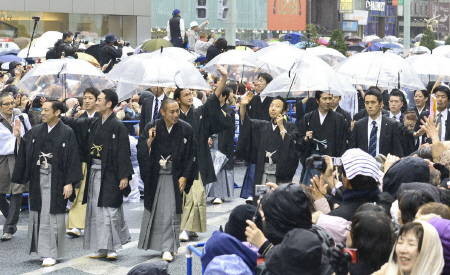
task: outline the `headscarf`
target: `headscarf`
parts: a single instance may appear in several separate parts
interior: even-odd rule
[[[414,222],[418,222],[422,225],[424,233],[423,236],[422,246],[420,250],[420,253],[410,275],[441,275],[444,265],[443,250],[439,235],[436,229],[432,225],[427,222],[419,220],[415,220]],[[398,240],[394,246],[394,247],[389,260],[386,267],[385,275],[393,275],[404,274],[400,269],[399,264],[393,261],[394,253]]]

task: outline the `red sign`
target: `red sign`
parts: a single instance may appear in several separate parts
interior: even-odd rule
[[[398,0],[392,0],[392,6],[398,6]]]
[[[267,9],[267,30],[283,30],[298,31],[302,31],[306,30],[306,0],[268,0]]]
[[[12,42],[12,38],[0,38],[0,42]]]

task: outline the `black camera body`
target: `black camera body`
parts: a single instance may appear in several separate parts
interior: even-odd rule
[[[87,40],[83,39],[79,39],[79,42],[83,44],[88,44],[89,42]],[[81,32],[75,32],[74,36],[74,40],[77,39],[77,38],[80,33]]]
[[[310,169],[315,169],[323,172],[326,170],[327,166],[325,159],[323,156],[315,154],[312,155],[306,159],[305,165],[307,169],[312,170]]]

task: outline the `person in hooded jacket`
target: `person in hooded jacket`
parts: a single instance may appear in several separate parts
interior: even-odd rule
[[[314,205],[312,201],[312,197],[298,184],[291,183],[289,184],[281,184],[272,192],[267,194],[261,199],[262,211],[262,215],[265,220],[266,230],[265,236],[253,221],[247,220],[248,227],[246,229],[247,241],[259,248],[259,253],[268,261],[272,255],[270,251],[282,242],[288,232],[297,228],[302,228],[315,234],[319,239],[322,246],[322,256],[320,268],[320,272],[315,274],[331,274],[332,270],[327,253],[328,249],[334,246],[334,240],[324,229],[312,223],[312,213],[314,210]]]

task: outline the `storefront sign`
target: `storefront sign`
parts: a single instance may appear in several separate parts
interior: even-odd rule
[[[294,0],[271,0],[267,2],[267,30],[281,30],[302,31],[306,30],[306,0],[292,1]]]
[[[385,4],[387,3],[383,2],[373,1],[366,0],[366,9],[372,11],[385,11]]]
[[[12,38],[0,38],[0,42],[12,42]]]
[[[367,25],[368,11],[358,10],[354,10],[353,13],[347,13],[343,15],[343,19],[346,20],[354,20],[358,21],[358,25]]]
[[[340,0],[340,13],[352,13],[353,11],[353,0]]]
[[[432,30],[435,31],[442,33],[448,33],[450,29],[449,21],[450,13],[450,3],[434,2],[432,2],[430,13],[430,18],[433,18],[433,21],[429,22],[427,25],[428,27],[432,27]]]
[[[357,32],[358,30],[358,23],[357,21],[343,20],[343,32]]]

